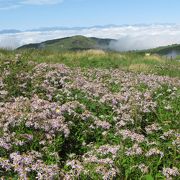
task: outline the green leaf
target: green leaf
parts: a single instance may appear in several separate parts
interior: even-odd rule
[[[151,175],[148,175],[144,176],[146,180],[154,180],[154,179]]]

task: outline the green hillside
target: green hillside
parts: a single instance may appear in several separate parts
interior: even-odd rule
[[[151,49],[147,50],[145,50],[145,52],[149,52],[154,53],[161,55],[169,55],[170,53],[170,55],[174,53],[177,55],[180,55],[180,44],[174,44],[172,45],[164,46]]]
[[[25,45],[18,48],[19,49],[41,49],[57,51],[73,51],[80,50],[97,49],[104,49],[108,50],[109,48],[109,43],[112,41],[116,41],[112,39],[107,39],[93,38],[95,37],[90,38],[82,36],[79,35],[79,36],[68,37],[59,39],[51,40],[40,43],[32,44]]]
[[[118,41],[114,39],[104,39],[93,37],[87,37],[79,35],[76,36],[68,37],[57,39],[49,40],[44,42],[38,43],[29,44],[21,46],[22,47],[17,48],[18,50],[35,49],[40,49],[53,51],[60,52],[72,51],[85,50],[93,49],[108,50],[112,50],[109,45],[111,41]],[[174,57],[180,55],[180,45],[178,44],[173,44],[175,45],[171,45],[154,48],[145,50],[138,51],[134,51],[138,53],[143,53],[143,54],[148,52],[149,53],[158,54],[163,56]]]

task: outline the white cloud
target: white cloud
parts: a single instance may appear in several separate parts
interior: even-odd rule
[[[111,47],[114,49],[122,51],[131,50],[139,50],[152,48],[174,44],[180,44],[180,26],[176,25],[155,25],[151,26],[147,26],[135,27],[124,28],[123,34],[119,36],[118,41],[119,42],[111,43]]]
[[[14,0],[16,1],[10,0],[0,0],[0,10],[7,10],[14,9],[20,7],[20,0]]]
[[[52,4],[56,4],[61,3],[64,1],[62,0],[25,0],[21,2],[23,3],[21,4],[26,4],[37,5],[41,5]]]
[[[58,4],[63,2],[63,0],[0,0],[0,10],[6,10],[15,9],[25,5],[51,5]]]
[[[115,27],[93,28],[86,28],[78,30],[75,29],[67,30],[41,31],[37,32],[26,32],[10,34],[0,34],[0,47],[10,47],[15,48],[22,45],[30,43],[34,43],[41,42],[47,40],[59,38],[76,35],[82,35],[90,37],[111,38],[118,39],[118,43],[111,43],[111,47],[117,50],[125,50],[144,49],[167,45],[172,44],[176,44],[174,43],[180,44],[180,25],[143,25],[139,26],[123,26]]]
[[[8,10],[15,9],[21,7],[21,5],[12,5],[4,6],[0,5],[0,10]]]

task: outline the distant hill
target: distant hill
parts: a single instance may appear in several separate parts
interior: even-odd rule
[[[147,52],[153,53],[164,56],[171,58],[171,57],[174,58],[179,55],[180,55],[180,44],[174,44],[172,45],[164,46],[160,47],[147,50],[144,51]]]
[[[110,50],[109,47],[110,42],[115,41],[117,40],[112,39],[104,39],[92,37],[88,37],[77,35],[79,36],[75,36],[58,39],[50,40],[40,43],[30,44],[24,45],[18,48],[18,49],[22,50],[23,49],[44,49],[56,51],[69,51],[84,50],[95,49]]]
[[[86,37],[84,36],[78,35],[76,36],[68,37],[57,39],[45,41],[40,43],[36,43],[24,45],[16,49],[22,50],[27,49],[40,49],[56,51],[62,52],[67,51],[87,50],[92,49],[111,50],[110,45],[113,41],[115,42],[118,40],[112,39],[106,39],[91,37]],[[137,51],[137,52],[144,53],[151,53],[160,55],[165,56],[171,58],[171,57],[175,58],[178,55],[180,55],[180,44],[176,44],[172,45],[164,46],[160,47],[151,49]]]

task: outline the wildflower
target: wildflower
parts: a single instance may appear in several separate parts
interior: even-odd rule
[[[98,127],[100,127],[104,129],[109,129],[111,126],[111,124],[105,121],[103,121],[97,120],[96,122],[95,120],[95,125]]]
[[[102,145],[104,146],[100,146],[97,150],[98,153],[106,155],[104,154],[106,154],[110,153],[114,155],[117,153],[120,148],[120,146],[114,146],[106,145]]]
[[[155,155],[160,155],[161,159],[164,155],[164,153],[158,149],[156,148],[152,148],[144,155],[148,157]]]
[[[162,128],[158,125],[160,124],[155,123],[151,125],[145,127],[145,129],[147,133],[147,134],[151,134],[154,132],[152,131],[157,131],[161,129]]]
[[[179,170],[178,172],[178,168],[174,167],[172,168],[163,168],[162,172],[165,177],[169,179],[172,179],[172,177],[176,177],[180,175]]]
[[[141,155],[143,151],[142,152],[141,146],[140,148],[138,144],[135,144],[131,147],[133,148],[128,148],[125,153],[127,156],[137,155]]]
[[[107,180],[115,178],[118,172],[118,170],[114,168],[113,167],[108,169],[108,168],[102,165],[100,167],[99,165],[96,169],[96,171],[97,173],[102,175],[103,176],[103,180]]]
[[[145,140],[144,135],[138,134],[129,130],[122,130],[117,133],[123,136],[123,140],[124,139],[130,138],[133,142],[134,141],[140,142],[139,143],[144,141]]]
[[[141,172],[144,174],[148,173],[148,166],[146,166],[146,165],[142,163],[143,164],[139,164],[137,167],[141,170]]]
[[[60,113],[61,112],[60,109],[56,109],[56,113]]]
[[[169,105],[168,105],[164,107],[164,109],[169,110],[171,110],[173,108]]]
[[[67,161],[66,165],[68,166],[72,166],[70,167],[72,168],[74,173],[73,172],[74,175],[79,176],[80,174],[84,169],[85,168],[81,165],[80,161],[76,160],[70,160],[72,161]]]
[[[9,160],[10,159],[7,159],[0,157],[0,167],[1,167],[7,171],[11,170],[12,166]]]

